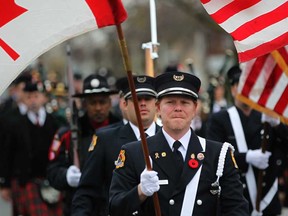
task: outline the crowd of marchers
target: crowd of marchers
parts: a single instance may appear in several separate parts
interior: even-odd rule
[[[96,73],[83,78],[81,74],[74,74],[73,83],[67,84],[50,80],[41,80],[40,75],[30,71],[23,71],[9,86],[7,96],[0,105],[0,194],[3,199],[12,203],[13,215],[34,216],[82,216],[87,215],[100,216],[155,215],[155,200],[152,195],[157,192],[160,211],[163,216],[188,215],[198,216],[202,215],[279,216],[283,207],[288,207],[288,128],[279,119],[254,110],[236,97],[241,71],[238,64],[229,69],[223,77],[213,78],[208,90],[202,88],[200,79],[190,72],[179,71],[175,68],[164,71],[155,77],[144,75],[133,75],[137,104],[133,96],[127,77],[119,78],[114,85],[109,84],[106,76]],[[141,138],[141,132],[145,133],[152,170],[146,168]],[[68,94],[68,85],[73,85],[75,90],[72,96]],[[139,128],[138,114],[143,128]],[[134,110],[138,104],[139,113]]]

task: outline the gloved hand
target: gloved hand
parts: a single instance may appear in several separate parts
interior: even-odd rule
[[[153,170],[149,171],[146,169],[141,173],[140,180],[140,185],[141,191],[142,191],[144,195],[148,196],[152,196],[154,192],[156,192],[160,189],[159,182],[158,173],[154,171]]]
[[[251,214],[251,216],[261,216],[264,214],[262,212],[258,212],[258,211],[254,209]]]
[[[279,125],[280,124],[280,120],[279,118],[275,118],[267,115],[263,113],[262,112],[261,121],[262,123],[266,122],[268,123],[273,127],[275,127]]]
[[[72,187],[76,187],[78,186],[81,175],[81,173],[79,169],[79,168],[74,165],[71,165],[68,169],[66,175],[66,179],[68,184]]]
[[[251,164],[256,167],[260,169],[265,169],[267,168],[269,164],[268,163],[270,155],[271,157],[271,152],[266,151],[265,154],[264,152],[263,154],[261,149],[256,149],[258,150],[248,150],[248,152],[246,154],[246,162]]]

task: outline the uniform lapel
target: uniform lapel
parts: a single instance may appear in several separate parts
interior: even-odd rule
[[[137,139],[134,132],[129,123],[127,123],[127,124],[120,128],[120,134],[119,132],[120,136],[119,138],[121,141],[119,143],[125,144],[129,142],[136,141],[137,141]]]
[[[206,159],[204,158],[200,160],[196,157],[201,153],[205,155],[205,151],[204,153],[203,150],[199,140],[196,134],[192,131],[192,132],[185,160],[182,174],[180,179],[176,187],[175,193],[178,193],[185,189],[187,185],[192,179],[203,163],[203,161]],[[198,162],[198,166],[194,168],[193,168],[189,166],[189,162],[193,157],[195,157],[194,159]]]
[[[173,182],[177,183],[177,170],[175,158],[174,159],[172,151],[170,148],[161,130],[156,135],[152,137],[147,140],[148,144],[150,143],[149,148],[150,156],[153,162],[153,169],[157,167],[157,169],[163,173],[171,178]],[[150,142],[149,142],[151,139],[152,143]]]

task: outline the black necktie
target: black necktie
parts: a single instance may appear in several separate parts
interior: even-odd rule
[[[182,145],[180,141],[176,140],[173,144],[174,151],[173,152],[174,155],[176,159],[177,163],[177,164],[179,168],[180,173],[182,172],[183,168],[183,163],[184,165],[183,158],[183,157],[180,151],[178,150],[181,145]]]

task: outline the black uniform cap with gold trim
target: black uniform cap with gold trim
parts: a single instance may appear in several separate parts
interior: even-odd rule
[[[140,76],[133,76],[134,83],[137,96],[146,96],[157,97],[157,94],[155,90],[155,78],[148,76],[142,75],[138,75]],[[117,82],[117,87],[124,96],[124,99],[128,99],[132,97],[131,91],[130,90],[128,81],[127,77],[121,77]]]
[[[201,83],[200,79],[193,75],[185,72],[174,71],[170,71],[162,74],[156,77],[156,79],[155,84],[158,98],[160,98],[167,95],[185,95],[190,96],[194,99],[198,99],[198,94],[201,84]]]
[[[73,95],[73,97],[85,97],[90,95],[99,94],[105,94],[109,95],[111,94],[115,94],[118,92],[115,90],[111,90],[105,77],[103,77],[99,75],[92,74],[85,78],[83,84],[83,89],[82,93]]]

